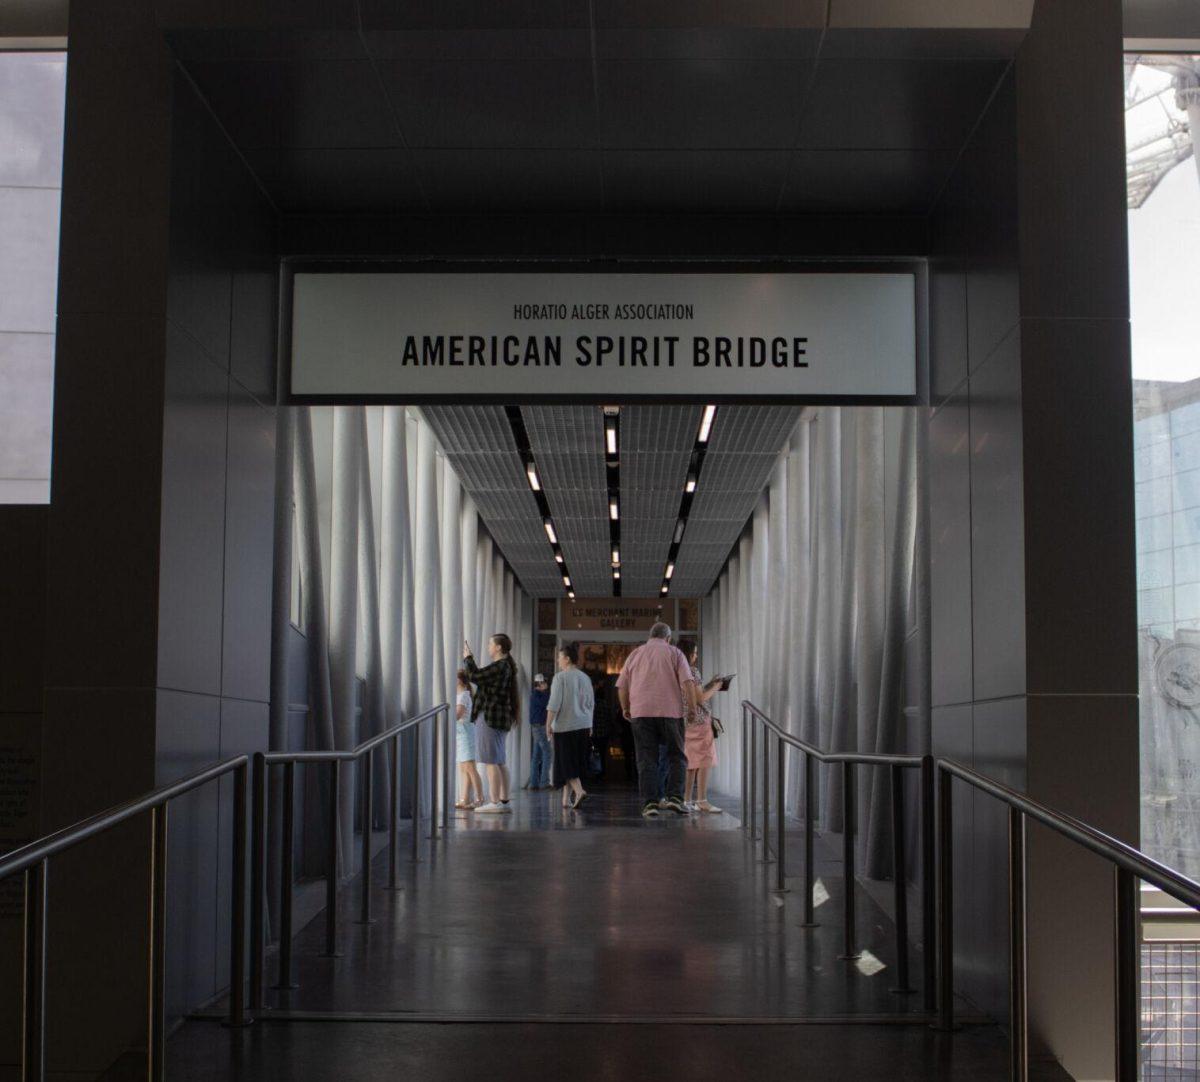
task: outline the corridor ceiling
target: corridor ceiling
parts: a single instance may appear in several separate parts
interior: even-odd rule
[[[159,0],[159,18],[183,64],[282,213],[564,212],[927,213],[1027,26],[1034,0],[698,0],[688,3],[635,0],[314,0],[219,4],[209,0]]]
[[[801,411],[799,407],[730,405],[717,409],[671,586],[672,596],[694,597],[706,595],[737,540]],[[533,596],[561,596],[565,590],[503,406],[438,407],[423,408],[445,453],[524,588]],[[635,406],[622,407],[619,428],[621,568],[623,596],[654,598],[659,592],[703,409],[699,406]],[[523,406],[521,414],[566,563],[578,596],[608,596],[612,591],[603,414],[600,406]]]
[[[294,220],[387,217],[402,238],[405,218],[437,221],[455,215],[694,215],[700,231],[706,216],[922,216],[927,215],[1029,25],[1034,0],[254,0],[157,0],[158,20],[178,58],[280,212]],[[719,409],[670,588],[676,597],[706,594],[735,543],[798,416],[799,408],[732,405]],[[638,405],[623,408],[620,429],[621,583],[624,596],[656,596],[662,583],[702,407]],[[503,406],[440,407],[425,409],[451,462],[527,592],[558,596],[565,590]],[[597,406],[545,406],[520,411],[577,595],[607,595],[612,589],[603,418]]]

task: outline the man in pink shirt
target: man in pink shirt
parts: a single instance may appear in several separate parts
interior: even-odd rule
[[[659,815],[657,768],[659,744],[667,745],[668,771],[664,809],[681,816],[686,814],[682,798],[686,771],[684,712],[695,705],[696,685],[689,665],[682,652],[670,643],[671,628],[660,621],[651,628],[649,640],[628,656],[617,682],[618,693],[624,716],[631,721],[636,751],[640,796],[643,802],[643,816],[649,818]]]

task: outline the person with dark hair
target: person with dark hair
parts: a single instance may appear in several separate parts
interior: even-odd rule
[[[551,787],[550,781],[551,747],[546,728],[547,705],[549,700],[550,691],[545,676],[538,672],[533,679],[533,686],[530,694],[528,719],[531,735],[531,756],[529,777],[524,787],[533,790],[547,789]]]
[[[463,810],[472,810],[483,803],[483,790],[482,781],[475,763],[476,753],[475,726],[471,714],[472,698],[467,674],[460,669],[457,673],[456,704],[456,757],[461,795],[454,807]]]
[[[650,629],[649,640],[629,654],[617,683],[623,715],[631,720],[636,746],[640,797],[643,804],[642,815],[647,818],[657,817],[660,812],[657,767],[659,744],[666,744],[669,768],[666,793],[661,809],[676,815],[687,815],[683,800],[686,760],[683,716],[696,704],[696,686],[694,676],[683,654],[670,643],[671,628],[660,621]]]
[[[547,711],[547,732],[552,734],[554,745],[553,784],[562,790],[562,809],[580,808],[588,795],[582,785],[581,778],[587,767],[594,708],[594,696],[591,681],[578,667],[579,649],[577,642],[561,644],[557,655],[558,671],[552,682]]]
[[[503,814],[511,812],[505,743],[508,733],[519,723],[519,704],[516,665],[511,656],[512,644],[508,636],[498,632],[489,639],[488,648],[491,664],[479,668],[469,644],[464,641],[463,668],[476,690],[473,707],[473,718],[476,722],[476,759],[486,767],[490,800],[476,810],[482,814]]]
[[[682,637],[677,646],[687,660],[694,678],[696,690],[695,701],[685,715],[685,749],[687,761],[687,771],[684,793],[685,806],[688,810],[711,814],[720,814],[724,810],[706,800],[710,771],[716,764],[716,735],[712,715],[707,704],[720,689],[720,678],[703,685],[701,674],[697,667],[698,651],[696,640]]]

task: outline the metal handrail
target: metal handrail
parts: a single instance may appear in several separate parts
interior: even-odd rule
[[[933,948],[937,931],[934,883],[934,774],[932,757],[902,754],[827,752],[788,732],[749,700],[743,700],[742,821],[754,841],[756,834],[758,771],[757,738],[758,724],[763,728],[762,775],[763,863],[770,863],[770,735],[776,738],[776,891],[786,892],[785,861],[786,821],[785,809],[786,749],[790,747],[804,756],[805,798],[804,927],[815,927],[815,823],[817,816],[817,762],[843,767],[842,807],[843,815],[843,960],[859,958],[856,946],[856,907],[854,861],[856,766],[887,766],[891,773],[893,852],[894,923],[896,928],[897,994],[912,993],[909,977],[907,872],[903,771],[916,768],[920,773],[922,874],[922,918],[925,941],[923,979],[924,1006],[930,1013],[936,1008],[936,960]]]
[[[951,759],[938,759],[938,889],[939,1027],[949,1029],[953,1023],[953,828],[952,783],[956,777],[1008,806],[1010,963],[1011,1077],[1018,1082],[1028,1079],[1028,1019],[1026,897],[1026,821],[1031,819],[1109,862],[1113,866],[1116,907],[1116,1082],[1136,1082],[1139,1076],[1139,1004],[1138,879],[1145,880],[1189,907],[1200,910],[1200,884],[1129,845]]]
[[[240,754],[207,767],[36,840],[0,857],[0,880],[24,872],[24,923],[21,1068],[22,1082],[41,1082],[45,1077],[45,1008],[46,988],[48,875],[50,859],[143,813],[150,812],[150,903],[149,954],[150,990],[147,1074],[156,1082],[164,1077],[166,1026],[165,989],[165,961],[166,864],[169,802],[229,773],[234,773],[233,862],[229,1025],[247,1025],[244,992],[245,975],[246,811],[248,757]]]
[[[371,858],[373,795],[373,753],[385,743],[391,744],[391,779],[389,809],[389,890],[398,890],[397,830],[399,817],[399,737],[413,729],[412,768],[412,822],[411,861],[419,861],[420,809],[420,727],[427,722],[432,724],[430,839],[436,841],[439,800],[439,738],[442,750],[441,801],[443,835],[448,828],[451,787],[449,704],[443,703],[388,728],[348,750],[258,752],[253,757],[252,794],[253,805],[252,848],[250,983],[251,1009],[264,1010],[267,777],[270,766],[283,766],[284,774],[282,795],[279,956],[278,988],[297,988],[292,978],[294,802],[296,764],[327,763],[331,765],[327,817],[329,840],[326,877],[325,956],[335,957],[339,954],[337,941],[340,828],[340,765],[365,760],[361,784],[361,887],[359,924],[371,924]],[[444,715],[448,724],[439,726],[437,719]]]

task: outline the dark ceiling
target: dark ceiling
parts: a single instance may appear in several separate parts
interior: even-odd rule
[[[241,27],[214,27],[207,11],[216,5],[165,1],[160,18],[185,67],[282,212],[582,212],[926,213],[1023,34],[1014,17],[1007,26],[965,29],[839,26],[826,0],[667,3],[573,0],[319,3],[282,5],[276,15],[262,14],[275,0],[258,0]]]

